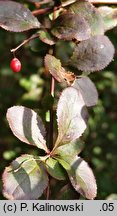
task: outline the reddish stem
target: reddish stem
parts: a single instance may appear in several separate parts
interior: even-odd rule
[[[50,110],[50,131],[49,132],[50,136],[48,137],[50,137],[49,142],[49,149],[52,150],[53,146],[53,127],[54,117],[53,104]],[[55,81],[53,77],[52,76],[51,85],[51,94],[54,99],[54,93],[55,85]]]
[[[89,0],[89,2],[91,2],[93,4],[117,4],[117,0]],[[75,0],[69,0],[68,2],[62,3],[62,5],[58,7],[55,7],[54,10],[53,17],[53,21],[56,17],[56,10],[57,10],[62,7],[64,7],[77,1]],[[50,10],[50,8],[43,8],[45,9],[40,9],[32,11],[32,14],[35,16],[37,16],[41,14],[44,14]],[[42,4],[41,2],[40,4]]]
[[[89,0],[89,2],[91,2],[93,4],[117,4],[117,0]],[[62,3],[62,7],[64,7],[71,4],[72,3],[76,2],[76,0],[69,0],[67,3],[67,1]]]
[[[54,93],[55,85],[55,80],[52,76],[51,87],[51,93],[52,97],[54,97]]]
[[[94,4],[100,4],[98,3],[105,4],[117,4],[117,0],[90,0],[88,1]]]
[[[50,181],[49,179],[48,184],[46,191],[46,200],[48,200],[50,195]]]
[[[39,37],[39,35],[37,34],[35,34],[33,35],[29,38],[25,40],[19,45],[17,47],[13,49],[11,49],[11,52],[15,53],[18,49],[30,41],[34,39]]]
[[[49,145],[51,151],[53,147],[53,129],[54,115],[53,104],[50,110],[50,140]],[[54,99],[55,82],[55,81],[54,77],[52,77],[51,84],[51,95]],[[56,8],[54,8],[53,15],[53,20],[57,19],[56,18]]]
[[[37,15],[43,14],[49,11],[51,9],[49,8],[43,8],[45,9],[40,9],[32,11],[32,14],[35,16],[39,16]]]

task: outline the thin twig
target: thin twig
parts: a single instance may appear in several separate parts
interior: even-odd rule
[[[53,104],[50,110],[50,122],[49,135],[50,133],[49,138],[49,149],[52,150],[53,146],[53,127],[54,117]],[[51,95],[54,99],[55,82],[55,81],[53,77],[52,76],[51,85]]]
[[[49,178],[48,185],[46,191],[46,200],[49,200],[50,192],[50,180]]]
[[[103,4],[117,4],[117,0],[90,0],[88,1],[94,4],[100,4],[98,3]]]
[[[49,8],[43,8],[45,9],[40,9],[32,11],[32,14],[35,16],[39,16],[37,15],[43,14],[49,11],[51,9]]]
[[[50,140],[49,145],[51,151],[53,147],[53,127],[54,119],[54,115],[53,104],[50,110]],[[55,80],[53,76],[52,75],[51,86],[51,95],[54,99],[55,84]],[[56,18],[56,8],[54,8],[53,17],[53,22]]]
[[[39,35],[37,34],[35,34],[33,35],[29,38],[25,40],[19,45],[17,47],[13,49],[11,49],[11,52],[15,53],[18,49],[30,41],[34,39],[39,37]]]
[[[117,4],[117,0],[89,0],[90,3],[95,4]],[[45,9],[40,9],[32,11],[32,14],[35,16],[37,16],[41,14],[44,14],[50,10],[50,8],[43,8]],[[55,8],[54,12],[60,8],[61,8],[61,6],[63,7],[64,7],[77,1],[75,0],[70,0],[64,3],[61,4],[63,5],[59,6],[60,7],[55,7]]]
[[[91,2],[93,4],[117,4],[117,0],[89,0],[89,2]],[[40,9],[32,11],[32,14],[35,16],[37,16],[41,14],[44,14],[50,10],[50,8],[43,8],[45,9]],[[64,3],[62,3],[62,5],[58,7],[55,8],[54,12],[60,8],[61,6],[64,7],[72,3],[76,2],[76,0],[70,0]]]
[[[95,4],[117,4],[117,0],[88,0],[90,3]],[[64,7],[72,3],[76,2],[76,0],[70,0],[68,1],[64,3],[63,1],[62,6],[63,7]]]
[[[54,78],[52,77],[51,90],[51,94],[53,98],[54,96],[54,94],[55,82]]]

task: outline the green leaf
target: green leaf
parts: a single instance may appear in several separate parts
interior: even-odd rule
[[[34,17],[29,9],[23,6],[25,5],[18,3],[17,3],[13,1],[0,1],[0,26],[6,30],[16,32],[20,32],[25,31],[30,29],[39,28],[40,28],[40,24],[36,17]]]
[[[66,174],[63,168],[57,160],[53,158],[49,158],[46,160],[46,164],[47,172],[54,178],[60,180],[65,180],[66,179],[66,175],[64,174]]]
[[[44,61],[45,63],[46,70],[48,70],[55,79],[59,82],[65,82],[65,81],[69,83],[70,82],[74,80],[75,79],[75,75],[74,74],[70,72],[66,72],[64,68],[62,66],[60,60],[51,55],[47,54],[45,57]]]
[[[99,7],[98,10],[101,15],[103,19],[104,25],[104,30],[106,31],[112,29],[117,26],[117,8],[113,9],[113,8],[106,6],[102,6],[104,7]]]
[[[44,151],[48,152],[45,139],[44,140],[45,134],[45,129],[41,119],[40,118],[34,111],[28,108],[21,106],[14,106],[10,108],[9,108],[6,115],[9,125],[13,133],[17,138],[26,143],[32,145],[36,146],[41,149],[46,150]]]
[[[96,88],[94,84],[89,78],[85,76],[82,76],[76,79],[75,80],[72,86],[80,91],[84,100],[85,103],[87,107],[93,106],[97,103],[98,99],[98,93]]]
[[[82,71],[87,71],[92,72],[101,70],[105,68],[113,59],[115,50],[113,45],[107,36],[98,35],[98,36],[91,37],[91,38],[85,41],[83,41],[76,45],[73,55],[71,58],[71,65]]]
[[[30,155],[22,155],[22,156],[13,161],[10,166],[5,168],[5,170],[3,174],[3,184],[4,182],[3,188],[3,192],[4,196],[8,199],[15,200],[30,200],[37,199],[41,196],[43,192],[46,188],[48,184],[48,177],[45,171],[44,165],[43,165],[41,161],[37,161]]]
[[[55,44],[55,40],[48,32],[44,30],[41,30],[37,33],[39,33],[39,37],[41,41],[45,43],[50,45],[54,45]]]
[[[56,11],[56,20],[58,18],[63,11],[65,9],[61,8],[58,8]],[[49,14],[49,18],[52,22],[54,17],[54,12],[53,12]]]
[[[67,162],[63,159],[59,157],[56,157],[57,160],[65,170],[70,170],[70,166],[68,162]]]
[[[80,140],[75,140],[75,141],[65,145],[58,147],[55,152],[56,154],[62,156],[60,157],[65,158],[66,161],[68,161],[73,158],[77,155],[80,154],[81,150],[82,151],[84,147],[84,142]]]
[[[85,104],[81,94],[76,89],[72,87],[67,87],[62,93],[59,100],[57,109],[57,113],[58,131],[58,137],[54,148],[58,147],[58,146],[66,144],[76,140],[76,139],[80,137],[86,128],[86,123],[87,113],[84,109]]]
[[[90,36],[91,31],[89,26],[87,22],[81,15],[70,13],[69,14],[68,12],[61,15],[55,20],[54,25],[52,31],[53,35],[60,39],[69,40],[75,39],[79,41],[85,40],[89,38]]]
[[[61,64],[60,60],[51,55],[47,54],[45,57],[44,61],[45,63],[46,71],[47,69],[58,82],[64,82],[64,77],[61,75],[64,74],[65,70],[61,65]]]
[[[86,0],[87,1],[83,0],[80,0],[69,6],[69,11],[71,12],[79,15],[87,21],[91,29],[91,32],[92,36],[96,35],[100,35],[104,34],[103,20],[100,14],[97,9],[97,8],[94,7],[91,3]]]
[[[72,158],[72,162],[70,158],[70,160],[69,164],[71,168],[70,170],[66,170],[68,173],[69,178],[71,182],[71,183],[76,191],[88,199],[94,199],[96,197],[97,189],[95,178],[91,169],[85,161],[79,157],[74,157],[76,158]]]

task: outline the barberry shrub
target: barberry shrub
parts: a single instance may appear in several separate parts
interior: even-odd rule
[[[60,1],[56,6],[56,1],[46,1],[47,9],[44,1],[38,3],[33,0],[26,0],[36,6],[38,5],[39,9],[32,12],[23,4],[13,1],[0,1],[0,26],[8,31],[17,32],[21,32],[33,29],[36,29],[34,34],[15,49],[11,50],[15,54],[17,49],[26,43],[37,38],[47,46],[48,51],[44,58],[44,64],[45,68],[53,78],[51,95],[54,97],[54,79],[60,83],[64,83],[66,87],[62,92],[58,101],[56,117],[57,115],[58,135],[54,144],[51,136],[50,143],[47,143],[45,127],[40,117],[32,109],[21,106],[15,106],[8,108],[6,116],[10,127],[14,135],[23,142],[43,150],[44,154],[36,156],[25,154],[15,159],[9,166],[5,168],[3,175],[3,193],[6,198],[11,199],[38,199],[43,194],[47,194],[47,198],[51,198],[51,194],[49,189],[50,185],[50,179],[56,179],[59,181],[65,181],[66,185],[61,189],[61,193],[70,190],[69,182],[76,191],[87,199],[95,199],[97,192],[97,187],[95,178],[92,170],[87,163],[79,155],[84,146],[83,138],[81,138],[88,125],[88,107],[96,105],[98,98],[98,94],[95,86],[89,77],[90,73],[99,71],[105,68],[113,59],[115,51],[113,45],[109,39],[105,34],[107,30],[114,28],[117,24],[117,9],[106,6],[96,7],[89,0]],[[69,55],[64,59],[55,52],[56,45],[59,45],[62,50],[61,43],[68,43],[69,51]],[[53,120],[50,117],[50,124],[53,124]],[[66,50],[63,49],[63,53],[66,55]],[[38,18],[35,17],[42,13]]]

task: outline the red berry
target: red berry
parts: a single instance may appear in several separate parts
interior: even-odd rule
[[[16,73],[20,72],[21,68],[21,63],[17,58],[13,58],[11,61],[10,66],[13,72]]]

